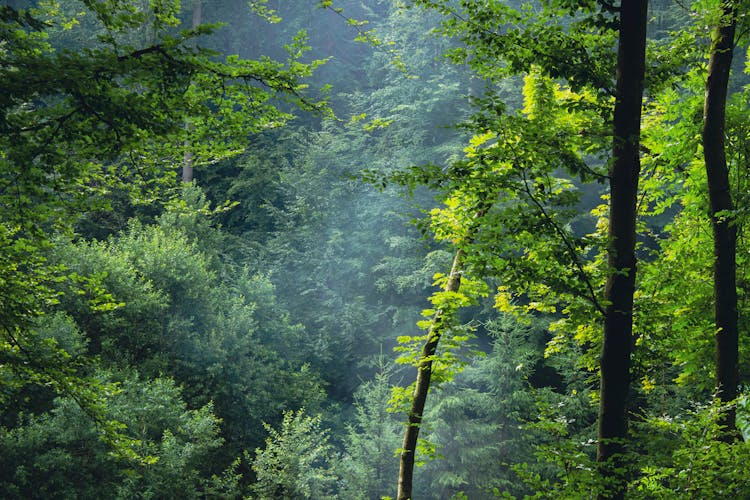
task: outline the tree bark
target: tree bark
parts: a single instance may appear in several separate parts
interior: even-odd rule
[[[184,159],[182,173],[182,183],[188,183],[192,182],[194,175],[194,168],[193,153],[189,150],[190,143],[186,140],[185,142],[186,150],[184,154]],[[202,19],[202,0],[196,0],[195,3],[192,18],[192,28],[194,29],[201,25]],[[185,127],[188,132],[191,128],[189,121],[186,121]]]
[[[420,358],[411,406],[408,416],[407,427],[404,436],[400,458],[397,500],[409,500],[412,496],[413,473],[417,441],[422,421],[422,417],[430,385],[432,370],[432,359],[436,352],[439,341],[444,329],[444,315],[442,310],[437,310],[434,316]],[[460,248],[455,256],[449,278],[444,288],[445,291],[457,292],[460,287],[461,275],[465,253]]]
[[[632,346],[633,301],[636,271],[635,245],[636,241],[637,194],[640,169],[639,147],[642,98],[644,84],[646,33],[648,0],[623,0],[621,4],[616,83],[616,98],[613,119],[613,162],[610,168],[610,205],[608,235],[608,264],[610,273],[605,288],[606,303],[602,351],[600,359],[601,373],[597,459],[599,473],[605,488],[598,498],[617,499],[624,498],[627,484],[624,453],[628,427],[627,403],[630,386],[630,358]]]
[[[733,53],[737,11],[733,0],[724,0],[722,4],[722,22],[714,30],[710,52],[704,106],[702,140],[710,204],[710,215],[714,239],[713,258],[716,353],[716,390],[721,401],[726,403],[734,400],[737,396],[738,374],[738,311],[736,281],[736,256],[737,232],[732,212],[734,208],[729,181],[729,175],[725,149],[726,100]],[[720,423],[726,426],[724,438],[730,441],[738,437],[735,422],[735,410],[732,408],[723,414]]]

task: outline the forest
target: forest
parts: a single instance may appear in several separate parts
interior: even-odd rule
[[[3,0],[0,11],[0,499],[181,498],[312,499],[750,499],[750,241],[743,232],[750,206],[750,2],[741,0]]]

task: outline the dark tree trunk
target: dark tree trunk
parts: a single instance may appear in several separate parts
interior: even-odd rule
[[[648,0],[622,0],[620,12],[620,26],[616,82],[616,99],[613,120],[613,161],[610,171],[610,206],[608,236],[608,263],[610,271],[605,290],[606,305],[604,324],[603,346],[601,356],[601,379],[597,459],[600,475],[607,489],[598,497],[619,499],[624,497],[627,483],[624,454],[627,434],[627,402],[630,383],[630,358],[632,342],[633,300],[636,271],[635,243],[636,239],[636,207],[640,164],[639,153],[642,98],[644,82],[647,12]]]
[[[413,473],[417,441],[422,421],[422,417],[430,385],[432,370],[432,359],[436,352],[439,341],[445,327],[443,310],[437,310],[434,316],[420,358],[411,406],[408,416],[407,427],[405,431],[400,459],[397,500],[408,500],[412,498],[412,491]],[[464,252],[459,249],[455,255],[449,279],[443,290],[455,292],[459,290],[464,256]]]
[[[738,373],[738,318],[736,280],[736,251],[737,235],[734,217],[730,214],[733,208],[725,149],[725,120],[729,78],[733,55],[736,15],[736,8],[731,0],[722,3],[723,22],[714,30],[710,53],[704,107],[702,138],[710,204],[710,213],[714,242],[714,263],[713,267],[716,339],[716,386],[721,402],[733,401],[737,395]],[[735,412],[733,408],[723,415],[721,422],[726,428],[725,439],[732,440],[738,437],[735,424]]]
[[[192,182],[194,175],[194,168],[193,153],[187,148],[184,157],[182,175],[182,183],[188,183]],[[202,0],[196,0],[195,2],[192,19],[192,27],[197,28],[202,23]],[[190,130],[190,124],[188,120],[185,124],[185,129]],[[187,140],[185,146],[189,148],[190,144]]]

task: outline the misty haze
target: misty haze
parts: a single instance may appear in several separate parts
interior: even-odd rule
[[[213,498],[346,500],[750,498],[750,358],[750,243],[743,232],[750,205],[750,83],[748,1],[328,0],[5,0],[0,12],[0,499]]]

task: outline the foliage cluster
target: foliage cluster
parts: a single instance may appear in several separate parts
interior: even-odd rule
[[[434,0],[309,2],[305,5],[260,1],[92,0],[69,2],[15,0],[0,8],[0,496],[4,498],[385,498],[395,493],[405,416],[414,393],[414,370],[429,362],[434,384],[422,419],[413,496],[423,498],[593,498],[610,486],[596,465],[598,379],[608,268],[607,211],[618,6],[602,1],[491,2]],[[700,136],[710,32],[722,19],[720,1],[680,5],[653,0],[642,125],[636,285],[626,474],[628,498],[746,498],[750,407],[746,393],[730,403],[716,399],[712,221],[732,219],[737,229],[737,286],[739,325],[749,317],[747,217],[750,136],[746,17],[740,16],[725,138],[734,210],[712,216]],[[747,391],[749,336],[741,327],[739,379]],[[742,439],[727,439],[725,416],[735,412]],[[178,174],[189,158],[195,181],[181,185]],[[441,344],[425,358],[421,345],[439,338]],[[192,26],[187,20],[198,7],[206,24]]]

